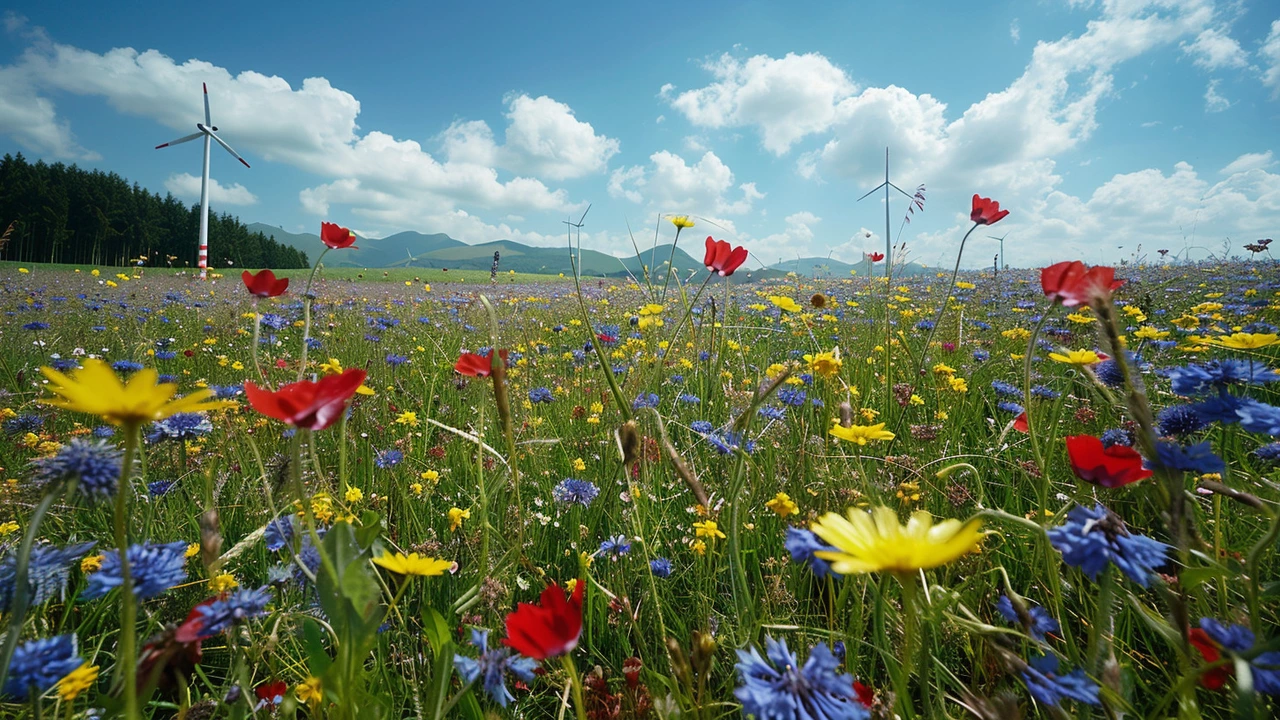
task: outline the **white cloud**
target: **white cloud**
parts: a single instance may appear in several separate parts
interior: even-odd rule
[[[1015,17],[1010,24],[1009,31],[1010,36],[1014,44],[1016,44],[1020,42],[1021,33],[1019,20]]]
[[[1228,99],[1220,95],[1217,90],[1220,84],[1220,79],[1211,79],[1207,86],[1204,98],[1206,112],[1213,113],[1221,112],[1227,110],[1232,104]]]
[[[1273,89],[1272,98],[1280,97],[1280,18],[1272,23],[1269,34],[1263,44],[1258,53],[1264,64],[1263,69],[1263,84]]]
[[[1266,169],[1276,164],[1271,149],[1261,153],[1246,153],[1241,155],[1218,172],[1223,175],[1232,175],[1256,169]]]
[[[258,198],[240,183],[234,183],[229,186],[222,186],[216,178],[211,177],[209,181],[209,197],[211,205],[226,205],[243,206],[252,205],[258,203]],[[201,178],[188,173],[172,174],[165,182],[165,188],[174,195],[189,200],[198,200],[200,196]]]
[[[663,150],[651,154],[649,167],[635,166],[615,169],[611,176],[608,190],[610,195],[639,203],[647,199],[652,209],[661,212],[672,212],[706,216],[738,215],[748,212],[755,201],[765,198],[752,182],[736,184],[733,172],[714,152],[706,151],[698,161],[690,166],[683,157],[669,151]]]
[[[827,130],[836,117],[836,104],[855,93],[858,87],[844,72],[819,53],[789,54],[781,58],[758,55],[742,61],[728,54],[703,65],[717,80],[705,87],[681,93],[670,103],[696,125],[713,128],[756,126],[761,133],[763,147],[777,155],[785,154],[792,145],[807,135]],[[664,85],[663,97],[669,97],[673,90]]]
[[[1192,57],[1196,66],[1212,71],[1227,68],[1242,68],[1248,65],[1247,54],[1236,40],[1228,35],[1225,30],[1217,28],[1209,28],[1202,31],[1192,43],[1183,42],[1181,46],[1184,52]]]
[[[0,67],[0,131],[55,157],[88,157],[91,153],[77,146],[66,123],[56,117],[52,104],[40,95],[55,91],[103,98],[122,114],[150,118],[178,132],[188,132],[203,113],[200,84],[208,83],[213,119],[225,138],[253,163],[255,157],[295,166],[326,181],[299,194],[305,210],[334,213],[334,204],[350,205],[373,216],[406,219],[453,212],[463,206],[503,213],[544,210],[571,211],[586,205],[571,201],[564,190],[550,188],[534,175],[555,181],[605,170],[608,159],[618,151],[618,141],[596,133],[591,125],[576,118],[568,106],[546,97],[508,96],[506,142],[499,146],[484,122],[457,122],[438,137],[443,161],[430,153],[419,142],[356,126],[361,103],[323,78],[308,78],[295,87],[282,78],[251,71],[235,73],[196,58],[180,63],[154,50],[114,49],[101,54],[45,40],[33,42],[10,66]],[[156,142],[170,139],[170,133],[160,131]]]

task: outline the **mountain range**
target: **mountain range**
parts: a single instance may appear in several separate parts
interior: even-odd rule
[[[509,240],[499,240],[471,245],[442,233],[430,234],[405,231],[382,238],[359,238],[355,248],[327,255],[325,263],[335,267],[379,268],[410,267],[486,270],[491,268],[495,251],[500,254],[500,271],[546,274],[571,274],[569,248],[532,246]],[[669,259],[682,275],[691,271],[695,276],[707,272],[701,262],[679,247],[672,253],[672,245],[666,244],[641,249],[639,260],[634,254],[621,258],[590,249],[581,250],[581,271],[584,276],[601,277],[642,276],[641,260],[650,268],[661,268]],[[848,277],[851,270],[864,277],[873,268],[867,260],[851,264],[828,258],[808,257],[785,262],[763,269],[744,269],[733,276],[744,281],[781,277],[790,271],[805,276]],[[292,233],[265,223],[252,223],[247,228],[252,232],[260,232],[278,242],[307,252],[310,257],[318,257],[322,245],[318,235],[311,233]],[[913,264],[898,273],[911,275],[928,271],[924,267]]]

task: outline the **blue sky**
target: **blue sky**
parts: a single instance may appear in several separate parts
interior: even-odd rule
[[[891,205],[894,238],[906,241],[910,259],[936,266],[952,263],[974,191],[993,197],[1014,212],[993,231],[1008,232],[1007,262],[1022,266],[1078,257],[1090,262],[1113,261],[1164,248],[1200,257],[1280,232],[1280,7],[1260,0],[1115,0],[1108,2],[921,3],[906,12],[889,3],[679,3],[472,6],[311,3],[305,13],[265,3],[182,4],[22,3],[6,7],[0,61],[0,150],[112,170],[153,189],[196,200],[200,162],[197,142],[156,152],[152,146],[193,131],[200,114],[200,82],[208,82],[218,132],[254,166],[247,170],[214,148],[214,208],[298,232],[334,220],[373,237],[410,229],[477,242],[505,238],[546,246],[563,241],[563,220],[592,205],[582,243],[617,255],[630,251],[627,223],[647,241],[663,213],[690,213],[702,231],[746,245],[759,262],[829,253],[848,262],[883,245],[884,211],[879,198],[853,202],[881,179],[885,145],[892,146],[895,183],[909,191],[925,184],[928,203],[897,236],[906,203]],[[966,251],[966,266],[989,264],[996,243],[983,239]]]

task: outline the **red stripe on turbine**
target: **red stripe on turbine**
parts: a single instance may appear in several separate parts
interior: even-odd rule
[[[204,94],[208,95],[207,94],[207,83],[202,83],[203,90]]]
[[[250,166],[246,161],[241,158],[239,158],[241,163],[247,168],[251,167]]]
[[[155,147],[155,149],[161,149],[166,147],[169,146],[169,143],[165,143]]]

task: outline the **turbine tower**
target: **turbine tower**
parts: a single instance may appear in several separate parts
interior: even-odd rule
[[[203,137],[203,164],[201,186],[201,214],[200,219],[198,264],[201,280],[206,278],[208,259],[208,200],[209,168],[211,141],[215,141],[247,168],[251,166],[240,155],[216,134],[218,128],[212,125],[210,117],[210,108],[207,84],[203,84],[204,122],[195,124],[199,132],[156,146],[156,150],[198,139]]]

